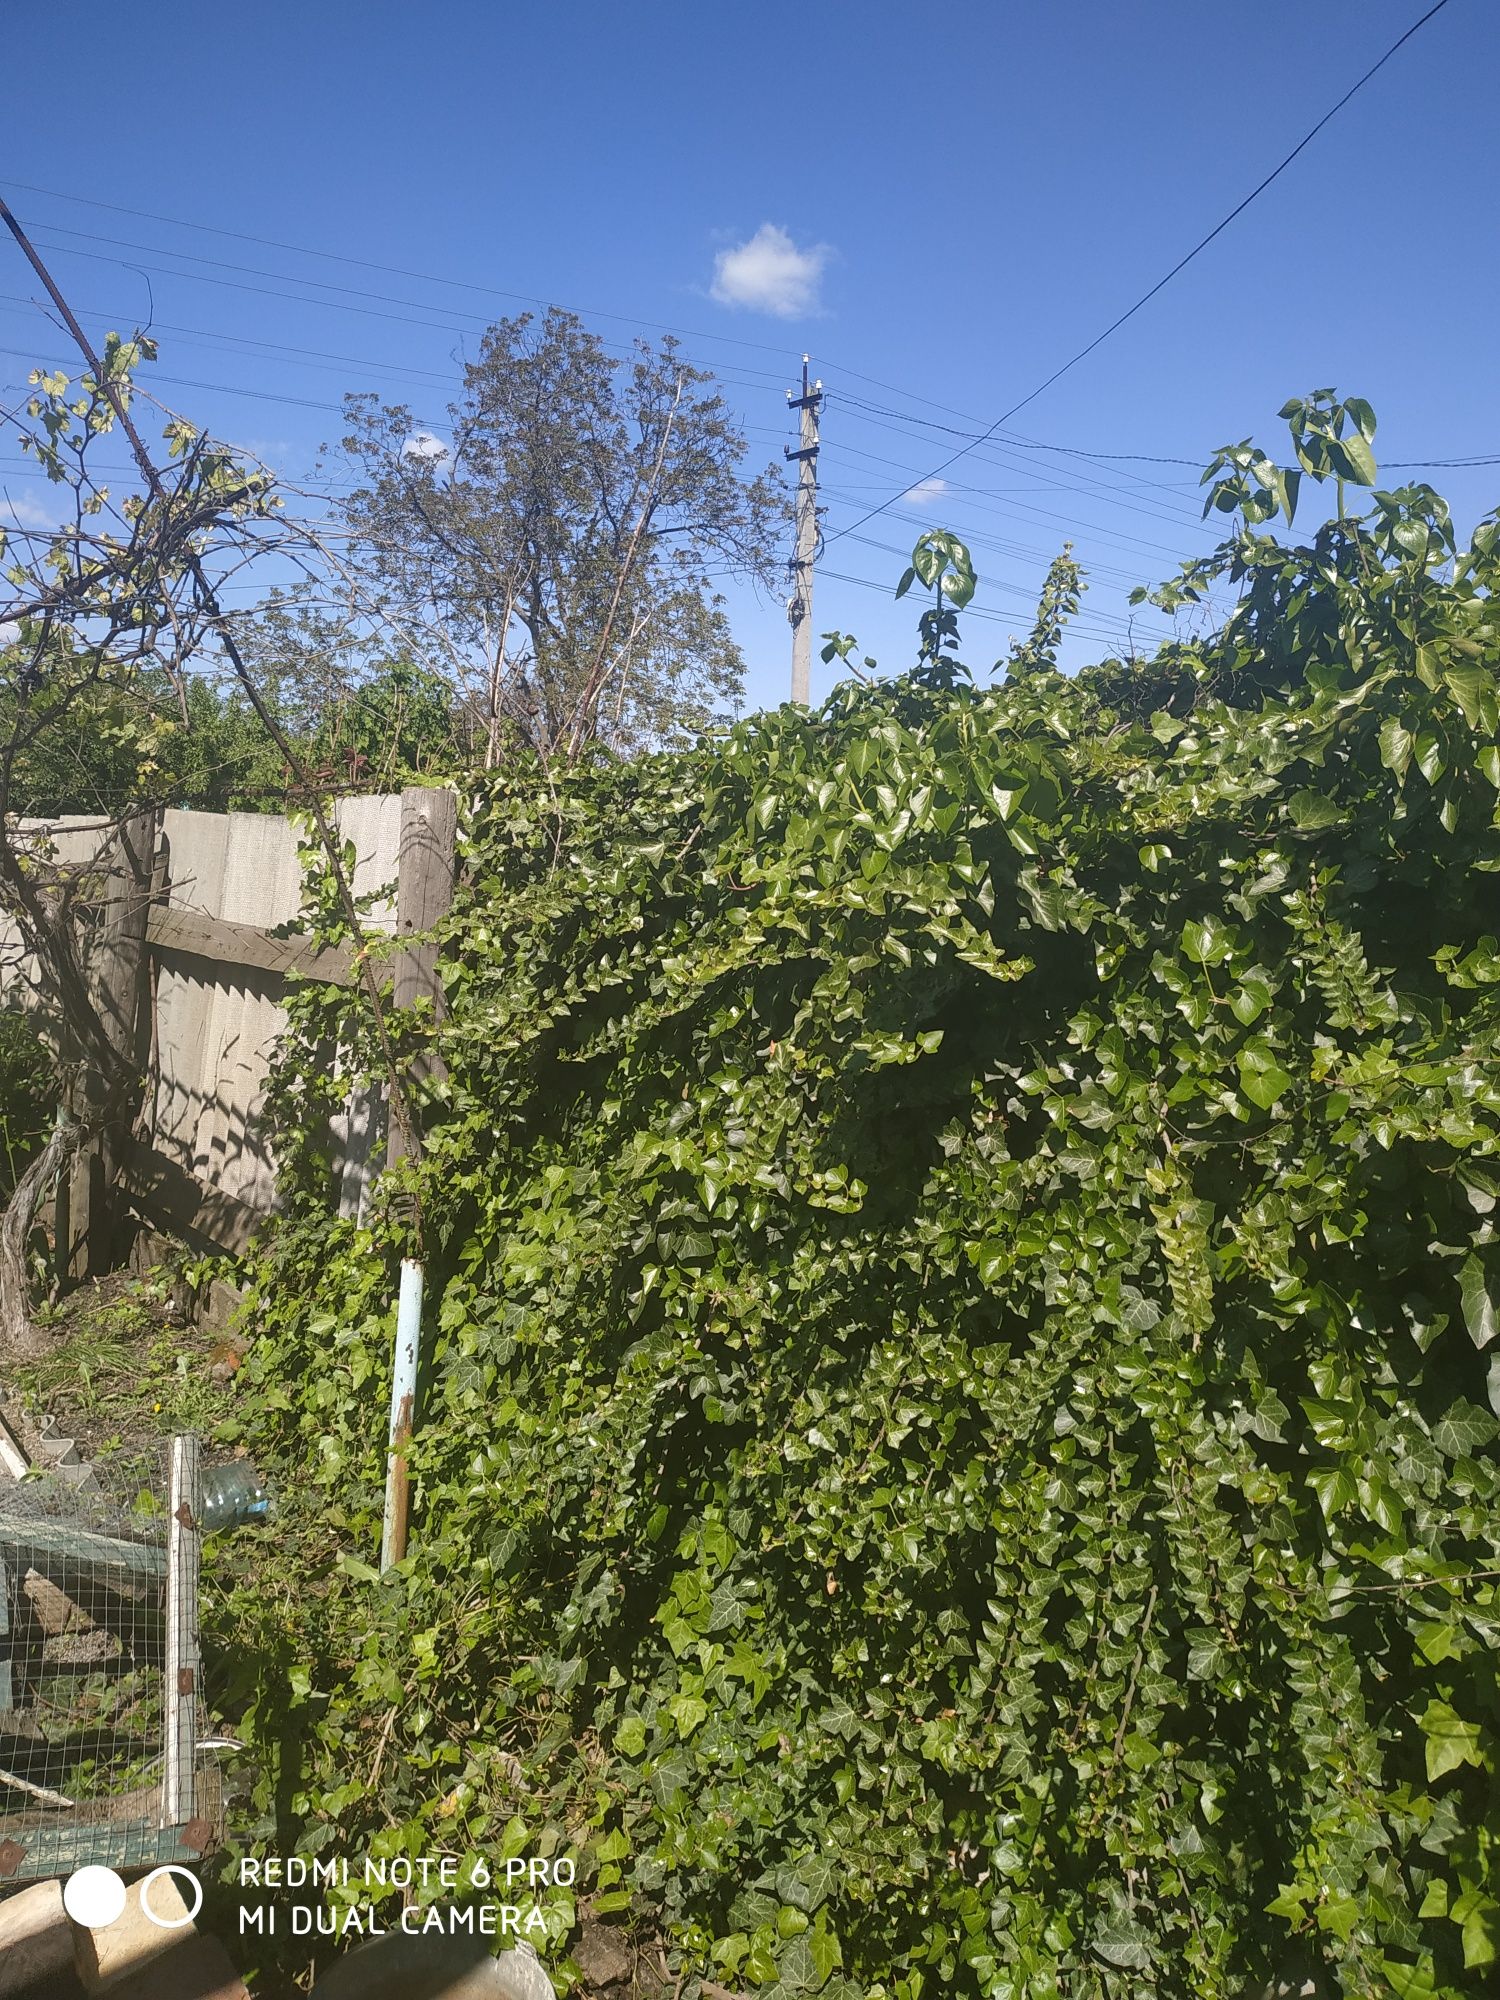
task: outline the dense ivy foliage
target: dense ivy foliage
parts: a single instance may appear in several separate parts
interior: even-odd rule
[[[932,627],[919,673],[753,719],[701,752],[553,779],[502,772],[468,802],[466,881],[444,943],[449,1005],[417,1194],[433,1299],[413,1555],[391,1581],[372,1579],[394,1236],[410,1212],[395,1201],[365,1231],[322,1219],[309,1091],[339,1000],[309,991],[283,1097],[295,1214],[262,1271],[262,1335],[246,1367],[245,1433],[301,1464],[306,1542],[332,1559],[312,1604],[249,1586],[214,1615],[262,1661],[236,1693],[262,1759],[263,1834],[417,1852],[576,1844],[595,1913],[635,1911],[665,1928],[686,1972],[781,1996],[1238,1996],[1280,1976],[1346,1996],[1481,1994],[1500,1946],[1497,1812],[1500,1313],[1500,883],[1494,526],[1454,559],[1441,503],[1417,489],[1297,546],[1246,526],[1174,593],[1238,582],[1241,611],[1212,643],[1066,680],[1038,657],[998,689],[972,686]],[[552,1899],[559,1955],[574,1908]]]

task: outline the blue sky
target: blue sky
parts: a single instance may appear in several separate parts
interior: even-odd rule
[[[1216,444],[1252,433],[1277,450],[1285,397],[1327,384],[1369,399],[1381,420],[1376,455],[1393,461],[1500,455],[1496,373],[1499,18],[1487,0],[1450,0],[1263,197],[1148,307],[983,447],[945,473],[942,491],[911,493],[961,439],[933,425],[981,429],[1099,331],[1239,201],[1424,8],[1421,0],[1268,0],[1246,9],[1179,0],[1053,6],[784,3],[478,5],[475,0],[211,9],[159,0],[130,17],[89,0],[68,8],[68,38],[39,10],[9,34],[12,82],[0,144],[0,184],[92,330],[155,319],[162,396],[297,478],[310,473],[345,390],[371,389],[436,421],[485,320],[548,299],[580,310],[609,342],[674,326],[694,359],[719,371],[762,463],[793,436],[784,398],[806,347],[827,390],[821,470],[829,544],[817,585],[815,628],[853,630],[888,670],[910,660],[915,612],[889,593],[923,524],[969,537],[981,578],[965,650],[981,670],[1025,629],[1048,559],[1070,537],[1092,580],[1070,659],[1096,657],[1124,643],[1128,591],[1207,547],[1195,472]],[[29,304],[37,284],[7,239],[0,241],[0,383],[14,388],[30,359],[67,358]],[[790,642],[782,605],[743,589],[730,598],[753,706],[785,698]],[[1422,473],[1450,497],[1464,529],[1500,500],[1500,466]],[[0,442],[0,487],[23,514],[46,497]],[[1073,453],[1187,457],[1191,467]],[[888,512],[844,535],[861,512],[890,499]],[[815,659],[814,695],[833,678]]]

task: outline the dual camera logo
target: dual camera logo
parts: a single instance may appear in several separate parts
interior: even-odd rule
[[[191,1870],[181,1865],[165,1864],[152,1869],[140,1882],[138,1896],[141,1911],[150,1922],[167,1931],[190,1926],[202,1907],[203,1892],[201,1883]],[[73,1872],[63,1887],[64,1910],[72,1921],[93,1931],[115,1924],[124,1912],[128,1895],[122,1876],[108,1866],[90,1865]],[[165,1916],[152,1906],[151,1889],[163,1877],[182,1877],[193,1893],[185,1915],[176,1906]]]

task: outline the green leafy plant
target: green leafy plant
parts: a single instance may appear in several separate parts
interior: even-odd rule
[[[1210,1996],[1271,1989],[1478,2000],[1497,1956],[1500,1297],[1500,954],[1492,908],[1500,861],[1497,523],[1455,551],[1436,498],[1408,488],[1294,546],[1260,531],[1294,496],[1249,460],[1230,538],[1173,588],[1242,587],[1237,612],[1211,637],[1147,663],[973,685],[947,624],[974,575],[950,536],[919,542],[909,579],[933,591],[917,672],[746,721],[698,752],[555,775],[512,765],[467,800],[465,885],[441,937],[448,1016],[398,1030],[445,1065],[424,1088],[420,1193],[431,1309],[412,1554],[387,1581],[374,1578],[396,1214],[336,1222],[317,1174],[291,1178],[284,1231],[257,1275],[261,1336],[244,1367],[236,1431],[285,1468],[287,1563],[320,1580],[314,1602],[246,1574],[213,1607],[227,1706],[254,1747],[252,1841],[483,1853],[531,1841],[580,1855],[583,1896],[547,1899],[556,1971],[578,1914],[649,1924],[668,1939],[690,2000],[701,1977],[773,1996]],[[1298,470],[1315,479],[1362,474],[1360,404],[1297,406]],[[286,1072],[309,1088],[336,1025],[358,1047],[360,995],[307,1005]]]
[[[0,1009],[0,1200],[8,1199],[22,1173],[43,1142],[53,1114],[56,1089],[55,1064],[42,1040],[22,1014]]]
[[[920,537],[913,550],[912,561],[897,584],[895,595],[899,600],[917,581],[934,592],[934,603],[919,618],[919,662],[917,672],[936,686],[952,686],[958,678],[969,675],[956,656],[959,643],[957,613],[968,605],[978,584],[968,547],[948,530],[933,530]]]
[[[1037,616],[1031,633],[1025,642],[1013,643],[1007,665],[1011,677],[1041,671],[1057,671],[1059,645],[1067,623],[1079,610],[1083,591],[1087,589],[1081,567],[1073,556],[1071,542],[1066,544],[1051,564],[1041,592]]]

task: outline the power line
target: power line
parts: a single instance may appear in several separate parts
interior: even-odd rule
[[[820,573],[830,580],[876,592],[887,597],[891,595],[889,584],[823,568]],[[1077,636],[1108,645],[1118,644],[1122,636],[1119,632],[1088,629],[1083,622],[1069,621],[1068,630]],[[1007,613],[987,609],[970,604],[963,613],[964,620],[977,619],[987,622],[1007,624],[1013,629],[1016,621]]]
[[[861,408],[872,417],[887,417],[899,423],[947,433],[966,441],[964,449],[954,453],[950,459],[934,473],[919,475],[912,468],[913,480],[919,482],[922,477],[933,478],[963,457],[970,451],[980,452],[983,446],[994,441],[991,453],[985,454],[986,462],[1004,465],[1011,462],[998,455],[998,446],[1010,451],[1047,452],[1099,463],[1114,461],[1134,461],[1142,463],[1176,464],[1193,467],[1201,464],[1199,460],[1170,458],[1160,454],[1091,452],[1079,448],[1050,444],[1040,441],[1002,434],[997,437],[1001,427],[1013,412],[1008,412],[985,431],[973,432],[959,431],[956,426],[941,424],[911,413],[888,409],[855,396],[845,399],[857,408]],[[193,229],[285,250],[304,256],[327,256],[331,261],[378,271],[385,271],[424,283],[439,284],[478,293],[488,292],[498,297],[525,299],[537,304],[548,303],[540,299],[531,300],[529,295],[503,291],[499,288],[472,284],[467,281],[434,277],[366,260],[340,256],[336,253],[323,253],[293,244],[282,244],[274,240],[243,235],[239,232],[216,229],[212,226],[186,222],[179,218],[151,215],[147,212],[122,208],[115,204],[88,202],[90,206],[113,210],[119,213],[134,215],[175,226]],[[1033,397],[1039,394],[1071,366],[1098,345],[1164,286],[1239,213],[1252,202],[1310,141],[1323,124],[1327,123],[1355,93],[1421,26],[1446,4],[1446,0],[1439,0],[1439,4],[1412,27],[1381,59],[1326,116],[1274,172],[1229,216],[1163,279],[1133,307],[1085,349],[1033,393]],[[341,292],[348,299],[386,299],[387,295],[334,285],[321,280],[300,278],[288,273],[258,271],[255,267],[247,267],[212,259],[194,257],[189,253],[166,249],[157,250],[157,246],[139,246],[160,254],[185,262],[209,265],[221,270],[243,271],[250,276],[262,276],[273,279],[283,286],[315,287],[319,290]],[[210,341],[225,340],[232,341],[241,346],[258,346],[301,357],[314,362],[322,358],[332,362],[346,361],[352,365],[368,366],[374,368],[389,368],[391,373],[400,373],[415,377],[419,374],[428,374],[431,380],[442,379],[426,370],[398,369],[397,364],[383,364],[361,361],[354,357],[328,355],[326,351],[292,347],[269,342],[252,342],[238,336],[212,334],[208,330],[177,328],[178,332]],[[273,291],[261,286],[237,285],[232,287],[237,290],[261,292],[265,295],[308,306],[315,307],[333,305],[337,309],[349,311],[362,311],[369,316],[395,320],[402,319],[407,324],[429,327],[433,330],[463,334],[468,329],[449,325],[438,319],[412,319],[396,313],[375,313],[369,308],[356,305],[339,306],[338,300],[309,296],[305,290],[294,292],[285,290]],[[155,376],[154,379],[164,384],[251,397],[262,400],[313,409],[327,410],[335,414],[343,414],[339,405],[314,401],[310,399],[273,394],[269,391],[235,387],[227,384],[166,376]],[[1387,461],[1391,469],[1436,469],[1442,467],[1482,467],[1500,462],[1500,456],[1476,455],[1469,458],[1431,461]],[[966,414],[915,393],[861,374],[858,370],[847,369],[843,371],[851,377],[881,389],[889,390],[892,394],[927,404],[931,408],[943,411],[950,415],[962,417]],[[430,308],[419,301],[390,299],[389,303],[412,306],[419,312],[436,314],[444,311],[455,317],[478,320],[480,315],[463,313],[460,309],[436,306]],[[835,540],[878,514],[889,513],[909,487],[904,487],[901,493],[888,500],[833,536]],[[778,353],[783,350],[763,343],[736,340],[732,337],[705,333],[686,337],[719,341],[740,346],[760,348],[767,352]],[[1041,510],[1015,506],[1013,511],[1031,515],[1040,520],[1054,520],[1071,529],[1075,525],[1062,515],[1050,515]],[[225,284],[227,280],[206,277],[195,271],[175,270],[164,274],[202,283]],[[618,320],[633,325],[660,327],[662,323],[631,319],[621,314],[600,314],[596,317]],[[81,237],[85,240],[97,242],[113,242],[112,238],[91,236],[86,232],[65,230],[60,233]],[[1096,483],[1091,489],[1101,493],[1120,493],[1129,489]],[[122,258],[106,258],[102,260],[132,270],[139,267]],[[1118,540],[1118,537],[1107,537],[1104,530],[1095,528],[1094,524],[1083,523],[1084,531],[1098,534],[1102,538]],[[86,198],[63,195],[58,191],[36,189],[32,190],[54,195],[59,199],[72,201]],[[1061,481],[1062,485],[1079,491],[1090,490],[1075,482]],[[1161,519],[1169,518],[1164,514],[1158,514],[1156,508],[1139,507],[1137,511],[1154,513]],[[1142,548],[1161,547],[1132,537],[1124,539],[1137,541]],[[74,249],[63,254],[91,256],[95,253]],[[1138,484],[1158,486],[1167,491],[1165,483],[1146,480]],[[858,454],[876,463],[894,463],[876,459],[874,454]],[[746,382],[741,386],[749,388],[762,386],[756,383]],[[1096,573],[1103,573],[1105,566],[1095,564]],[[733,377],[721,376],[722,381],[733,381]],[[677,333],[683,330],[674,328],[663,329]],[[1047,467],[1042,469],[1052,473],[1057,468]],[[117,246],[128,249],[135,246],[125,244]],[[1015,405],[1014,409],[1024,408],[1024,403]],[[968,489],[982,493],[988,489]],[[865,583],[865,587],[876,588],[881,587]],[[895,518],[914,519],[910,515]],[[915,525],[926,525],[918,519]],[[31,184],[14,183],[19,186],[28,186]],[[15,353],[20,350],[0,350]],[[977,424],[979,419],[970,419]],[[1034,400],[1030,396],[1025,401]],[[976,541],[984,538],[976,536]],[[757,374],[763,371],[753,370]]]
[[[1093,462],[1133,462],[1182,466],[1201,471],[1208,456],[1192,457],[1134,452],[1103,452],[1011,435],[1002,435],[998,441],[1014,450],[1040,451],[1081,458]],[[843,393],[836,400],[864,413],[981,442],[984,434],[937,423],[911,412],[892,410]],[[1422,461],[1381,460],[1381,464],[1391,470],[1462,469],[1500,464],[1500,453],[1486,453]],[[1181,483],[1145,481],[1165,491],[1184,491]]]
[[[344,312],[463,337],[487,330],[485,316],[454,307],[427,307],[420,301],[393,299],[391,303],[412,306],[420,313],[448,313],[447,319],[413,317],[410,313],[389,312],[376,306],[347,303],[342,298],[318,298],[305,291],[293,291],[217,277],[195,270],[178,270],[38,239],[40,247],[61,255],[101,262],[141,275],[150,274],[235,290],[299,305]],[[767,393],[780,380],[768,371],[750,370],[750,374],[766,378],[752,382],[739,375],[716,373],[714,380]],[[325,291],[343,291],[348,299],[383,298],[383,294],[365,293],[287,274],[266,273],[284,284],[315,285]],[[600,346],[629,357],[632,350],[601,339]],[[213,262],[170,250],[160,253],[199,263]],[[251,267],[220,265],[224,267],[258,275]],[[292,350],[310,355],[322,355],[326,350]],[[210,339],[237,338],[220,334],[205,334]],[[454,324],[454,319],[469,321],[468,325]]]
[[[1337,114],[1419,30],[1448,4],[1448,0],[1439,0],[1398,38],[1257,186],[1188,251],[1170,270],[1101,332],[1054,371],[1045,380],[1001,414],[975,442],[966,443],[924,477],[933,479],[994,435],[1003,425],[1096,349],[1157,295],[1264,192],[1286,169]],[[855,523],[856,528],[885,510],[877,506]]]
[[[1127,462],[1179,465],[1201,468],[1201,461],[1157,454],[1094,451],[1025,438],[1016,434],[1002,435],[1001,441],[1014,449],[1055,453],[1102,463]],[[891,419],[979,443],[981,434],[977,429],[961,429],[956,425],[941,424],[912,412],[895,410],[844,394],[838,399],[871,416]],[[1144,481],[1170,491],[1180,490],[1178,483]]]
[[[1125,531],[1103,527],[1098,524],[1012,500],[999,512],[1018,514],[1061,527],[1071,534],[1091,533],[1122,546],[1132,545],[1148,554],[1164,556],[1173,561],[1181,560],[1181,549],[1135,536]],[[884,513],[906,496],[904,492],[825,538],[829,543],[840,539],[866,524],[871,518]]]
[[[1011,583],[984,573],[980,580],[987,588],[1020,598],[1029,605],[1035,605],[1038,594],[1037,589]],[[851,533],[850,540],[903,562],[907,561],[907,552],[860,533]],[[1128,621],[1122,617],[1092,608],[1089,615],[1095,623],[1125,625]]]
[[[965,538],[1006,556],[1045,568],[1056,556],[1056,548],[1042,549],[1012,541],[985,530],[971,533]],[[1089,576],[1126,589],[1134,587],[1141,579],[1140,566],[1129,568],[1097,560],[1090,551],[1085,553],[1084,562]],[[850,489],[825,486],[823,490],[837,502],[855,509],[864,504],[863,494]],[[883,519],[920,528],[930,525],[930,518],[911,513],[890,511]],[[1003,516],[1008,510],[970,501],[979,511]]]
[[[330,262],[516,302],[577,312],[581,316],[643,327],[679,338],[705,340],[785,356],[786,347],[607,311],[562,306],[560,301],[466,280],[445,277],[287,242],[63,193],[6,178],[4,185],[96,208]],[[302,278],[290,273],[267,272],[222,260],[199,257],[161,245],[141,245],[52,223],[44,225],[63,235],[208,264],[215,267],[348,292],[352,296],[383,298],[387,296]]]
[[[157,384],[253,398],[293,407],[317,410],[343,417],[347,414],[343,405],[240,385],[186,378],[157,372],[153,366],[149,375],[138,379],[136,386],[139,391],[149,394],[150,385]],[[445,379],[429,371],[402,369],[395,365],[362,360],[353,364],[398,373],[430,376],[431,381],[440,382]],[[39,363],[41,359],[36,349],[0,345],[0,355]],[[769,427],[748,425],[742,427],[748,434],[779,441],[784,433]],[[413,413],[413,420],[427,428],[440,429],[444,420]],[[247,345],[275,348],[279,344],[245,341]],[[314,355],[318,350],[287,349],[292,353]],[[204,333],[203,337],[208,339],[239,338]],[[719,381],[734,383],[732,377],[715,377]],[[176,329],[186,334],[197,330]]]
[[[1055,488],[1108,496],[1127,496],[1121,504],[1153,519],[1196,532],[1211,534],[1197,511],[1178,500],[1164,500],[1140,490],[1144,482],[1137,479],[1123,485],[1116,479],[1085,475],[1072,466],[1066,468],[1015,457],[1009,450],[1009,441],[998,438],[975,437],[972,448],[985,463],[1026,472],[1029,476],[1049,475]],[[851,412],[857,420],[906,438],[912,438],[912,430],[865,413]]]
[[[1055,553],[1027,550],[980,530],[965,537],[976,549],[1031,568],[1045,568],[1054,558]],[[1139,579],[1139,571],[1114,570],[1109,566],[1087,561],[1082,566],[1088,579],[1104,579],[1105,588],[1109,590],[1111,577],[1123,588],[1133,586]],[[1038,593],[1037,583],[1016,584],[999,580],[986,569],[981,580],[1014,595],[1019,595],[1034,603]],[[909,561],[909,552],[877,541],[860,531],[852,531],[848,539],[897,557],[903,564]],[[1096,618],[1111,619],[1115,614],[1103,612],[1095,605],[1088,614]],[[895,523],[910,521],[914,525],[920,525],[910,516],[893,515],[886,517]]]
[[[324,350],[307,348],[208,329],[178,325],[153,318],[148,331],[175,334],[191,339],[261,350],[276,356],[290,356],[306,364],[326,368],[344,366],[374,369],[390,375],[401,375],[444,386],[452,386],[453,375]],[[15,316],[25,315],[34,319],[39,309],[36,300],[22,295],[0,293],[0,307]],[[80,305],[77,310],[119,324],[131,318],[112,309]]]
[[[433,274],[420,273],[368,259],[359,259],[290,242],[265,237],[77,195],[5,177],[0,184],[79,205],[252,244],[415,280],[535,304],[558,303],[538,297]],[[675,333],[680,337],[703,339],[783,356],[787,352],[782,346],[716,333],[698,332],[655,321],[607,312],[595,312],[585,315]],[[839,363],[840,374],[957,416],[966,413]],[[163,254],[185,257],[188,253],[165,250]],[[319,282],[292,277],[291,282],[305,283]],[[566,308],[583,313],[584,308]],[[112,241],[97,237],[90,240]]]
[[[483,316],[437,306],[429,307],[418,301],[391,298],[387,295],[336,285],[314,278],[303,278],[293,273],[263,272],[256,267],[248,267],[220,260],[202,258],[164,246],[137,246],[87,232],[66,230],[59,225],[52,225],[62,233],[91,241],[108,243],[117,248],[139,248],[183,262],[205,264],[217,269],[238,271],[247,276],[265,276],[280,286],[292,285],[342,293],[343,299],[311,297],[306,290],[290,291],[269,286],[243,284],[233,280],[208,276],[200,271],[175,270],[160,266],[142,266],[128,259],[82,250],[59,244],[42,244],[43,248],[51,248],[64,255],[78,256],[108,263],[118,268],[133,271],[154,270],[158,276],[175,277],[202,284],[209,284],[313,307],[328,308],[425,328],[431,331],[446,332],[462,335],[484,324]],[[89,198],[63,194],[59,191],[39,188],[19,181],[6,184],[44,193],[60,199],[162,222],[172,225],[287,250],[300,255],[326,257],[333,261],[414,278],[419,281],[544,304],[548,301],[529,295],[504,291],[498,288],[479,285],[463,280],[445,278],[407,271],[402,267],[389,266],[369,260],[349,258],[338,254],[312,250],[306,247],[238,232],[222,230],[213,226],[126,208],[120,205],[94,201]],[[376,363],[366,358],[345,356],[325,350],[304,348],[282,343],[252,341],[243,336],[215,332],[205,329],[173,327],[161,322],[164,331],[174,331],[190,337],[232,343],[238,346],[256,346],[295,356],[310,362],[346,362],[350,365],[377,367],[391,374],[402,374],[416,378],[423,375],[430,380],[439,379],[433,371],[420,370],[393,363]],[[1044,451],[1100,462],[1108,461],[1174,464],[1198,468],[1204,461],[1160,454],[1101,452],[1017,437],[1009,437],[1001,440],[1009,449]],[[870,413],[956,435],[967,440],[966,449],[974,449],[991,437],[1007,419],[1002,417],[986,431],[975,433],[960,431],[956,427],[939,424],[910,412],[892,411],[856,397],[846,396],[845,400]],[[591,316],[672,332],[683,337],[704,339],[753,348],[761,351],[776,352],[781,351],[768,344],[741,340],[735,337],[681,329],[664,323],[634,318],[622,314],[598,313]],[[1500,454],[1479,454],[1452,458],[1422,461],[1386,461],[1391,470],[1479,469],[1500,462]],[[966,413],[890,383],[866,375],[857,370],[841,366],[839,371],[851,377],[954,415],[963,417]],[[380,310],[375,306],[343,303],[345,299],[375,299],[385,303],[412,306],[417,312],[436,314],[444,311],[471,322],[470,327],[453,324],[451,318],[447,321],[436,318],[413,318],[408,315]],[[764,376],[764,381],[751,381],[724,373],[716,373],[716,379],[727,384],[748,389],[768,388],[775,378],[770,371],[750,370],[751,375]],[[203,384],[179,380],[176,386],[215,388],[223,385]],[[262,399],[274,400],[267,391],[254,392]],[[949,460],[949,465],[967,453],[961,450]],[[1152,294],[1148,293],[1130,312],[1137,310]],[[1408,37],[1423,23],[1419,22],[1408,33]],[[295,403],[298,399],[286,398],[287,403]],[[1242,207],[1255,198],[1248,196]],[[1122,324],[1128,313],[1114,324]],[[1381,62],[1395,52],[1394,47]],[[1081,359],[1086,349],[1073,359]],[[1167,277],[1174,276],[1179,264]],[[1110,328],[1098,340],[1106,338]],[[1042,387],[1049,386],[1055,375]],[[1289,155],[1285,166],[1295,155]],[[1335,114],[1330,112],[1323,122]],[[1373,70],[1361,82],[1367,81]],[[156,377],[164,382],[168,378]],[[1333,107],[1336,112],[1342,105]]]
[[[243,396],[285,405],[307,408],[344,416],[342,405],[239,386],[154,373],[152,382],[175,387],[187,387],[211,392]],[[0,355],[38,362],[35,350],[0,346]],[[136,383],[137,391],[145,385]],[[419,423],[427,419],[418,418]]]
[[[158,375],[153,371],[153,379],[165,385],[188,387],[214,392],[239,395],[342,414],[340,406],[307,398],[299,398],[218,382],[208,382],[192,378]],[[1022,513],[1043,522],[1050,521],[1076,532],[1091,534],[1121,544],[1136,541],[1140,547],[1165,555],[1175,555],[1176,551],[1126,535],[1122,537],[1090,522],[1077,523],[1064,516],[1033,508],[1011,501],[1007,509],[1001,511]],[[893,464],[889,460],[870,453],[856,452],[853,454],[880,464]],[[976,545],[994,544],[994,537],[978,533],[971,536]],[[16,354],[26,358],[35,358],[30,351],[0,348],[0,353]],[[1042,551],[1017,551],[1025,557],[1047,560]],[[894,518],[909,520],[915,526],[926,525],[918,516],[902,515]],[[1095,574],[1103,576],[1110,566],[1102,564],[1091,564]],[[1134,582],[1135,573],[1120,571],[1121,575]],[[1004,586],[1023,596],[1029,595],[1014,586]],[[977,494],[985,494],[989,489],[968,489]],[[1101,617],[1106,614],[1096,611],[1094,617]],[[855,448],[845,447],[853,453]],[[418,417],[417,421],[429,421]]]

